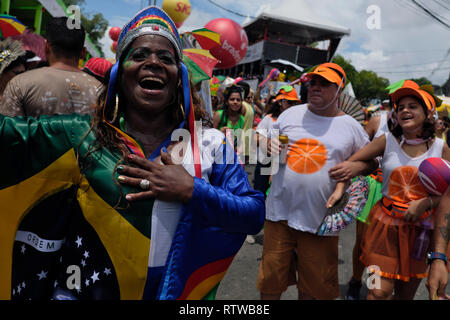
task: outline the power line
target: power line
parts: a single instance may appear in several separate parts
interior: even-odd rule
[[[447,51],[447,49],[426,49],[422,50],[383,50],[384,53],[395,54],[411,54],[427,52],[434,52],[438,53]]]
[[[434,15],[435,16],[446,24],[450,29],[450,20],[446,17],[443,16],[439,13],[435,11],[433,11],[430,9],[429,9]]]
[[[447,10],[450,10],[450,7],[448,7],[441,2],[442,1],[434,0],[434,2],[438,4],[440,6]]]
[[[450,49],[449,49],[439,65],[434,69],[430,75],[430,77],[434,75],[433,74],[437,71],[436,70],[439,68],[444,64],[447,58],[450,54]]]
[[[421,72],[425,73],[434,70],[432,69],[427,69],[425,70],[418,70],[400,71],[378,71],[375,73],[392,74],[398,74],[413,73],[417,73]],[[435,71],[437,72],[448,71],[450,70],[450,66],[445,66],[438,70]]]
[[[442,59],[441,59],[437,61],[424,62],[416,64],[407,64],[403,65],[393,66],[390,68],[388,69],[390,70],[398,68],[401,68],[415,66],[421,66],[429,64],[441,63],[442,61]],[[379,69],[375,69],[373,70],[377,70]],[[381,69],[384,70],[386,69]]]
[[[446,8],[445,10],[440,9],[442,8],[437,8],[437,7],[432,5],[430,6],[434,9],[432,11],[430,7],[427,8],[434,14],[434,15],[440,18],[442,19],[440,20],[446,20],[447,25],[449,25],[450,20],[447,16],[441,15],[450,9]],[[440,6],[441,4],[436,1],[435,0],[434,3],[438,3]]]
[[[408,67],[419,66],[425,66],[430,64],[434,64],[441,63],[442,65],[443,60],[441,59],[433,61],[425,62],[423,62],[414,64],[410,64],[398,65],[389,67],[389,69],[382,69],[384,68],[379,69],[375,68],[376,69],[370,68],[370,70],[375,72],[392,71],[400,71],[394,69],[400,69]],[[428,69],[431,70],[433,69]]]
[[[209,0],[207,1],[214,5],[228,12],[238,16],[246,18],[248,17],[252,19],[256,19],[255,18],[254,16],[246,15],[240,13],[226,8],[219,4],[218,4],[211,0]]]
[[[424,17],[429,18],[429,16],[425,14],[422,10],[419,9],[415,6],[408,1],[410,0],[402,0],[403,6],[398,3],[399,2],[393,1],[393,2],[397,4],[403,9],[405,8],[403,7],[407,7],[410,11],[414,11],[414,13],[418,14]]]
[[[438,17],[436,13],[431,12],[431,11],[416,0],[410,0],[419,7],[426,13],[435,20],[440,23],[446,27],[450,29],[450,25],[445,22],[439,17]]]
[[[424,17],[428,19],[430,18],[430,14],[425,11],[420,7],[413,2],[413,0],[404,0],[404,3],[412,10],[420,14]],[[433,17],[432,17],[433,19],[435,18]]]

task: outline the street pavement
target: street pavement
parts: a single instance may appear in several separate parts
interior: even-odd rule
[[[216,300],[260,300],[260,295],[256,287],[259,265],[262,253],[263,235],[263,231],[256,235],[256,244],[250,244],[245,242],[241,249],[235,257],[231,266],[221,283],[217,292]],[[352,274],[352,252],[354,244],[356,232],[356,223],[353,223],[340,232],[339,239],[339,283],[341,294],[339,299],[344,299],[348,284]],[[428,300],[428,292],[425,286],[425,278],[421,283],[415,296],[415,300]],[[290,286],[280,299],[285,300],[297,300],[297,291],[296,286]],[[365,298],[367,291],[365,284],[367,277],[366,273],[363,276],[363,287],[361,291],[361,298]],[[253,177],[252,167],[245,167],[251,183]],[[450,294],[450,284],[447,287],[447,293]]]

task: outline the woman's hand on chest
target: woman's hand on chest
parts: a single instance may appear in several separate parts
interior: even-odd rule
[[[131,202],[150,198],[154,198],[160,200],[172,202],[188,202],[192,196],[194,188],[194,179],[181,164],[175,164],[170,154],[161,150],[161,156],[152,161],[132,155],[128,156],[128,160],[134,167],[123,165],[119,168],[120,175],[118,179],[121,184],[131,186],[143,190],[136,193],[130,193],[126,195],[126,199]],[[147,187],[145,181],[143,184],[142,180],[147,180],[149,182]]]

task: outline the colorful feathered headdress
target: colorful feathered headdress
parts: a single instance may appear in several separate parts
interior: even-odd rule
[[[116,52],[116,62],[112,68],[107,93],[107,98],[104,107],[109,106],[112,101],[115,100],[117,95],[116,84],[119,72],[119,68],[125,51],[134,40],[139,37],[145,35],[156,35],[164,37],[171,42],[176,52],[177,60],[181,66],[181,76],[183,91],[183,105],[185,118],[178,128],[183,128],[188,120],[188,125],[191,136],[191,142],[194,150],[194,160],[196,176],[201,176],[201,172],[199,154],[197,149],[198,145],[197,136],[195,132],[195,123],[194,108],[192,101],[188,70],[182,61],[183,56],[181,39],[177,29],[174,23],[167,13],[157,6],[151,6],[140,11],[123,27],[119,37]],[[142,151],[136,142],[133,148],[129,146],[132,150],[137,152]],[[119,131],[119,128],[113,128]],[[130,137],[126,136],[129,141]],[[127,134],[119,132],[123,135]]]
[[[20,41],[11,39],[12,38],[8,38],[0,42],[0,74],[2,74],[5,69],[12,63],[18,59],[26,54],[25,50],[22,49],[22,45]]]

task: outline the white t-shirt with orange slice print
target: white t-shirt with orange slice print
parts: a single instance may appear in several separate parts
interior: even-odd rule
[[[383,179],[382,194],[386,197],[398,202],[405,203],[427,197],[427,193],[420,181],[418,175],[418,168],[423,160],[432,157],[442,157],[442,153],[444,145],[443,139],[436,138],[431,146],[430,144],[428,151],[418,157],[412,158],[402,150],[396,138],[389,132],[384,135],[386,135],[386,145],[384,154],[381,163],[381,167],[383,171]]]
[[[280,134],[288,135],[290,148],[285,165],[280,165],[279,171],[272,177],[272,185],[266,203],[266,219],[273,221],[287,220],[289,226],[295,229],[315,234],[323,219],[327,214],[326,203],[335,188],[336,181],[329,178],[328,170],[339,163],[346,160],[369,142],[368,135],[360,124],[350,116],[346,115],[334,117],[325,117],[317,115],[307,109],[307,104],[292,107],[283,112],[274,125],[272,129],[278,129]]]

